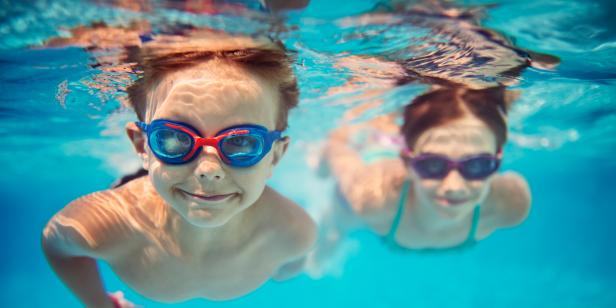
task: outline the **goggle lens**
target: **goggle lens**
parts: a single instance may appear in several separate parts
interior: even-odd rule
[[[414,165],[421,177],[426,178],[433,179],[437,179],[445,177],[449,171],[448,161],[438,157],[425,157],[427,158],[417,160]]]
[[[497,169],[498,165],[496,160],[491,157],[484,156],[480,157],[472,158],[463,162],[460,167],[460,171],[463,176],[468,179],[481,179],[486,177],[493,173]]]
[[[230,160],[236,160],[241,161],[250,160],[260,156],[263,153],[264,143],[262,136],[251,134],[243,134],[241,135],[232,135],[223,139],[221,143],[221,152]]]
[[[167,128],[161,128],[154,131],[150,134],[150,144],[154,152],[163,157],[175,159],[175,158],[179,158],[189,153],[193,146],[193,138],[188,134],[184,132]]]
[[[480,180],[486,178],[498,169],[499,161],[497,158],[492,155],[486,154],[469,158],[458,162],[436,155],[428,155],[422,156],[412,159],[412,165],[417,172],[422,178],[431,179],[442,179],[446,177],[452,169],[457,169],[463,177],[469,180]]]

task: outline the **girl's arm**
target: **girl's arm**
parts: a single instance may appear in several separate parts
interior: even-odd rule
[[[337,181],[340,191],[357,214],[364,216],[371,216],[382,214],[382,210],[388,203],[397,198],[397,194],[406,175],[404,165],[400,159],[383,159],[366,165],[357,151],[349,144],[351,135],[357,132],[359,127],[344,127],[333,132],[325,146],[325,158],[328,162],[331,172]]]

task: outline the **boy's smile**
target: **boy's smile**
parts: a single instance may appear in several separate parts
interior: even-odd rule
[[[221,194],[196,194],[184,191],[180,189],[180,192],[185,194],[187,197],[195,199],[195,200],[204,202],[206,204],[212,204],[221,203],[221,201],[225,201],[230,198],[235,196],[236,194],[237,193]]]

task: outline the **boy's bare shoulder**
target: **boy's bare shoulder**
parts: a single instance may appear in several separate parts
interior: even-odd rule
[[[264,192],[264,204],[268,209],[268,213],[265,217],[264,225],[269,227],[273,232],[273,236],[283,250],[283,253],[290,259],[302,256],[312,248],[316,240],[316,224],[306,211],[294,202],[267,186]]]
[[[92,193],[74,200],[53,216],[43,231],[43,238],[67,253],[83,255],[107,259],[112,257],[134,242],[139,228],[135,224],[135,206],[142,189],[140,184],[135,180],[122,187]]]

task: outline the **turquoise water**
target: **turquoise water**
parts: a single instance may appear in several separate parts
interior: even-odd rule
[[[500,1],[499,6],[487,9],[482,25],[505,33],[517,46],[558,56],[563,63],[554,70],[526,69],[515,88],[523,92],[510,115],[511,142],[507,146],[503,170],[515,170],[527,177],[533,192],[533,209],[527,221],[519,227],[497,232],[465,253],[424,255],[390,253],[369,231],[354,232],[348,242],[347,260],[319,277],[304,275],[285,283],[270,282],[250,295],[221,304],[197,299],[177,306],[281,307],[616,307],[616,246],[613,241],[616,198],[613,194],[616,140],[616,61],[616,19],[609,14],[616,11],[613,1]],[[119,25],[139,14],[88,3],[65,1],[33,1],[25,3],[2,2],[0,12],[0,139],[4,146],[0,152],[0,203],[6,219],[0,228],[4,245],[0,259],[0,300],[5,307],[79,307],[78,302],[52,273],[39,248],[40,231],[53,213],[78,196],[106,188],[118,177],[132,170],[138,164],[123,133],[123,124],[134,117],[108,92],[94,90],[86,84],[96,72],[88,66],[93,60],[82,48],[46,49],[32,48],[50,37],[67,34],[63,29],[100,20]],[[302,92],[300,107],[292,112],[290,132],[294,142],[270,184],[317,216],[331,202],[333,181],[319,178],[307,164],[328,131],[337,125],[346,109],[363,103],[354,101],[352,95],[329,94],[328,89],[345,83],[350,73],[333,65],[348,54],[391,55],[422,34],[422,28],[381,25],[362,27],[353,22],[376,5],[376,1],[335,3],[317,0],[302,11],[289,14],[287,23],[298,28],[281,34],[287,46],[298,53],[297,71]],[[147,18],[168,23],[188,22],[242,32],[265,27],[256,21],[239,17],[200,18],[166,9]],[[389,98],[385,104],[365,114],[365,118],[396,109],[408,102],[408,97],[426,88],[412,85],[381,94]],[[146,307],[166,306],[143,298],[126,287],[106,266],[102,270],[108,290],[122,290],[133,302]],[[464,6],[488,1],[461,1]],[[302,186],[288,178],[303,179]]]

